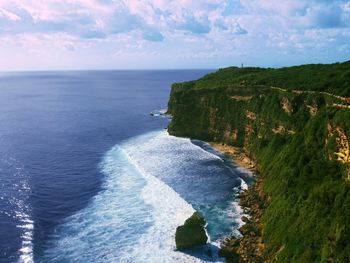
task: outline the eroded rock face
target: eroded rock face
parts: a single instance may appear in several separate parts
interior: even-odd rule
[[[286,96],[281,102],[281,106],[284,112],[285,112],[289,115],[291,115],[292,111],[292,106],[290,102]]]
[[[176,244],[177,249],[180,250],[200,245],[205,245],[207,242],[208,238],[206,234],[205,227],[206,222],[205,221],[203,217],[197,212],[195,212],[190,218],[185,221],[184,225],[177,227],[176,232],[175,238]]]
[[[337,160],[343,163],[344,164],[349,164],[350,162],[350,149],[349,142],[344,130],[342,128],[338,127],[337,126],[336,130],[338,133],[338,137],[337,135],[336,141],[338,148],[338,152],[335,153],[336,157],[337,155]]]

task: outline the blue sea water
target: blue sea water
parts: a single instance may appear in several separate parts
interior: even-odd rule
[[[207,229],[213,246],[227,235],[235,232],[240,223],[241,211],[235,200],[237,189],[246,185],[240,178],[244,172],[230,164],[218,153],[205,143],[184,138],[178,138],[168,135],[165,129],[170,121],[162,116],[152,117],[149,113],[166,108],[171,83],[199,78],[210,71],[204,70],[158,71],[95,71],[4,73],[0,74],[0,262],[205,262],[219,262],[223,260],[207,254],[208,247],[200,250],[183,253],[174,250],[174,230],[197,209],[204,215],[208,223]]]

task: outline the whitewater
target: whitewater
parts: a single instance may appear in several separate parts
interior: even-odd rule
[[[246,185],[239,175],[239,171],[230,166],[214,151],[207,151],[208,146],[203,143],[202,147],[188,139],[171,136],[164,130],[160,130],[129,139],[115,146],[105,154],[99,166],[105,177],[102,185],[102,189],[91,201],[87,207],[66,219],[64,223],[55,229],[55,233],[59,238],[53,241],[38,262],[47,262],[167,262],[224,262],[217,255],[217,247],[219,243],[225,236],[237,233],[237,229],[242,225],[241,218],[243,212],[235,200],[235,194]],[[184,253],[175,250],[175,233],[176,227],[182,224],[196,210],[200,211],[206,218],[208,225],[208,232],[211,242],[207,246]]]

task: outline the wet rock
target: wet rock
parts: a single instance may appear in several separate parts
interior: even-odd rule
[[[245,223],[239,230],[243,236],[238,238],[233,237],[227,238],[221,247],[220,254],[223,258],[224,256],[228,262],[258,262],[256,263],[264,262],[264,252],[265,246],[262,237],[262,226],[260,219],[267,204],[267,197],[262,190],[262,182],[259,177],[256,183],[240,194],[240,205],[243,206],[249,217],[245,216],[242,217],[242,221]]]
[[[250,223],[251,222],[248,217],[244,216],[242,216],[241,220],[245,223]]]
[[[205,226],[206,223],[203,217],[197,212],[195,212],[190,218],[185,221],[184,225],[177,227],[176,232],[175,238],[176,244],[177,249],[180,250],[188,248],[199,245],[203,245],[207,243],[208,236],[206,235]]]
[[[240,245],[239,240],[233,237],[231,238],[227,238],[219,251],[219,256],[225,258],[228,263],[238,263],[239,261],[239,256],[236,251],[237,251]]]
[[[259,229],[255,226],[256,225],[252,223],[248,223],[244,225],[238,230],[243,234],[241,235],[246,235],[255,236],[259,235]]]

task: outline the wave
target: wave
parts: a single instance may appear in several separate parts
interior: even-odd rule
[[[220,157],[201,148],[193,143],[188,139],[179,138],[168,135],[166,131],[156,131],[130,139],[114,147],[106,153],[100,165],[104,178],[102,189],[91,201],[87,207],[67,219],[55,232],[57,239],[52,240],[49,248],[38,262],[160,262],[223,262],[219,257],[209,257],[204,249],[195,253],[184,254],[175,250],[175,233],[176,227],[182,224],[196,209],[203,213],[208,222],[208,231],[214,243],[226,234],[231,234],[240,224],[239,219],[242,212],[234,199],[233,188],[242,186],[242,180],[233,174]]]
[[[237,233],[236,229],[243,224],[240,220],[242,212],[236,200],[236,195],[239,191],[247,186],[241,175],[246,171],[239,171],[222,159],[219,153],[205,143],[188,139],[171,136],[165,131],[157,131],[140,136],[123,144],[123,147],[135,164],[142,168],[143,173],[150,174],[165,183],[173,189],[185,200],[204,215],[208,222],[208,231],[213,241],[221,239],[225,236]]]

